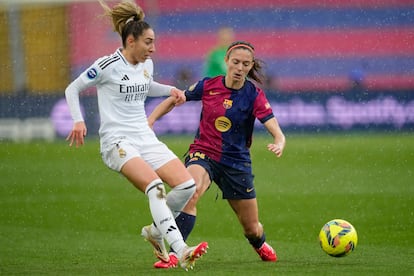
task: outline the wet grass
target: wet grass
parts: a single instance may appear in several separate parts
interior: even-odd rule
[[[276,248],[280,260],[276,263],[262,263],[245,240],[237,220],[226,202],[222,200],[218,189],[213,185],[200,202],[196,227],[189,241],[190,245],[206,239],[210,245],[209,253],[194,267],[196,272],[203,275],[294,275],[313,274],[406,275],[414,273],[414,234],[414,134],[393,133],[364,135],[288,135],[288,145],[282,159],[275,159],[264,147],[271,139],[266,136],[256,136],[253,145],[253,165],[261,219],[265,227],[268,242]],[[69,148],[62,140],[51,144],[36,142],[29,144],[17,144],[2,142],[0,148],[0,274],[7,275],[25,274],[30,275],[126,275],[182,273],[181,269],[161,271],[152,268],[154,259],[149,245],[138,236],[139,228],[151,221],[145,196],[136,190],[122,177],[106,168],[100,158],[98,141],[89,138],[85,147],[78,149]],[[359,243],[354,253],[344,258],[331,258],[319,248],[317,236],[322,224],[333,218],[342,218],[351,222],[358,231]],[[161,138],[181,157],[192,137],[166,137]]]

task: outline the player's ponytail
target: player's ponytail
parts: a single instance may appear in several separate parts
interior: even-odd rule
[[[137,5],[131,1],[125,0],[115,5],[112,9],[102,0],[98,0],[104,10],[104,16],[107,16],[111,18],[113,26],[113,30],[120,35],[122,39],[123,47],[125,47],[127,37],[132,34],[134,38],[138,38],[142,34],[144,30],[151,28],[149,24],[143,20],[145,16],[144,12],[141,7]]]

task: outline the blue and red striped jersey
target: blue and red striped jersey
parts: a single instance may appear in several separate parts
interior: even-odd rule
[[[204,153],[210,158],[222,164],[245,171],[251,171],[251,165],[250,150],[255,119],[257,118],[262,124],[275,116],[264,92],[250,81],[246,80],[244,85],[241,89],[237,90],[227,88],[224,83],[224,76],[218,76],[213,78],[205,78],[190,87],[185,93],[187,101],[202,101],[202,108],[200,116],[200,123],[194,141],[190,146],[189,152],[193,153],[198,151]]]

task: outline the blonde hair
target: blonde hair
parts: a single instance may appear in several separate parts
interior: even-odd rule
[[[133,1],[125,0],[115,5],[111,8],[102,0],[98,0],[100,4],[104,10],[104,16],[111,18],[113,26],[113,30],[121,36],[124,47],[125,45],[126,37],[131,34],[136,38],[141,35],[144,30],[150,28],[149,24],[144,21],[143,20],[145,16],[144,12],[140,6],[136,5]],[[134,24],[129,24],[132,22]]]

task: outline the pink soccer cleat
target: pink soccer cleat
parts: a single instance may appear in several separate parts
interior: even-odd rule
[[[183,254],[180,259],[180,266],[186,270],[187,272],[188,270],[189,269],[193,269],[196,260],[200,258],[203,254],[207,253],[208,246],[208,242],[202,242],[196,246],[192,247],[189,247],[185,248]]]
[[[262,246],[258,249],[255,248],[255,250],[261,258],[263,261],[267,261],[276,262],[277,260],[277,256],[275,251],[270,245],[265,242],[264,242]]]

